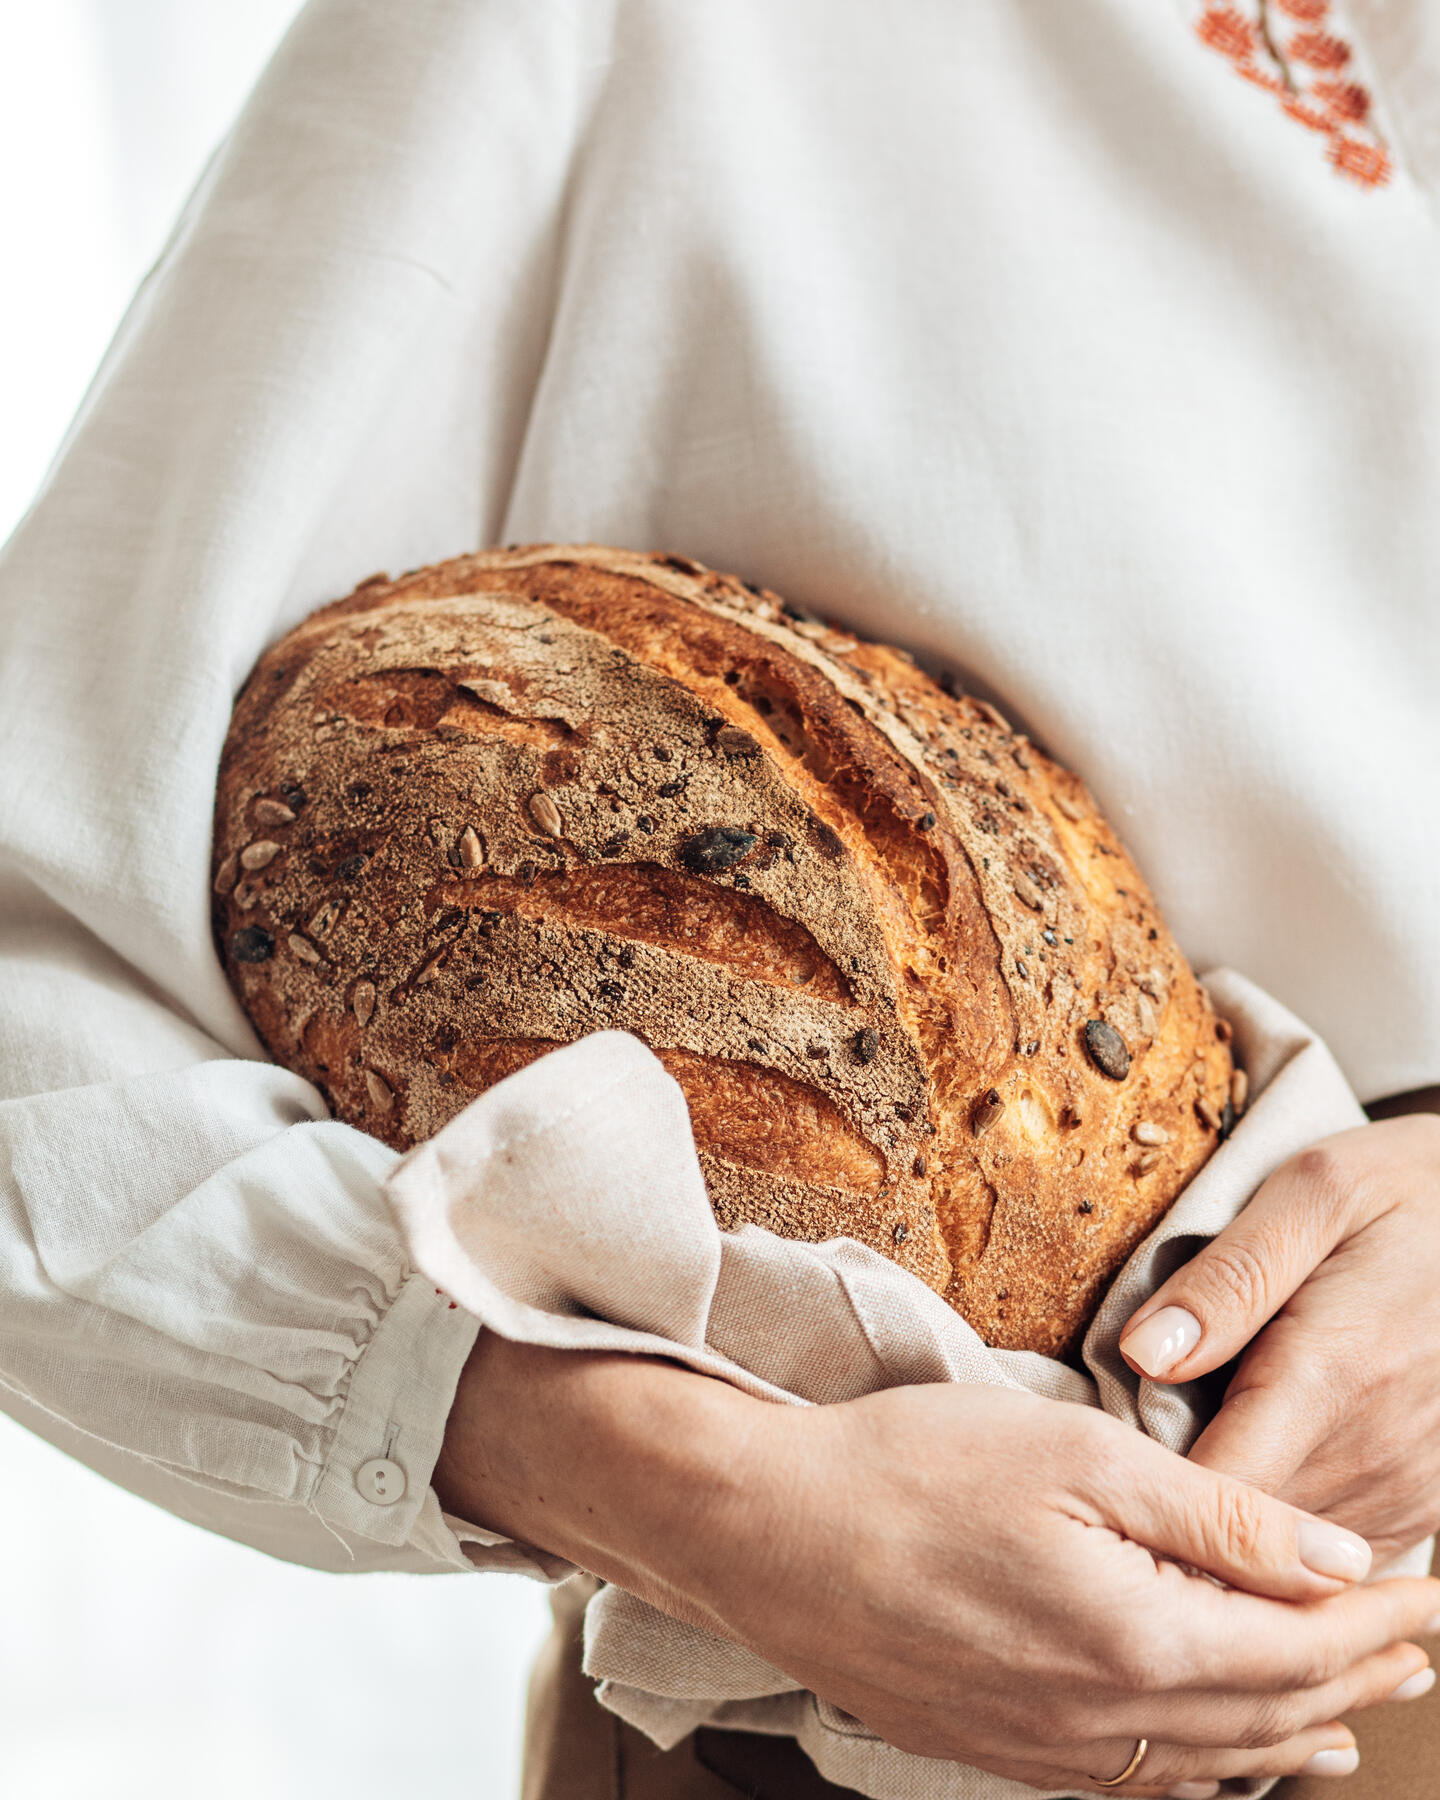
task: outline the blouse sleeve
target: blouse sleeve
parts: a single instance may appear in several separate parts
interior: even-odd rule
[[[603,58],[607,8],[576,1],[314,0],[294,27],[135,301],[39,499],[0,557],[0,1403],[20,1421],[125,1486],[201,1524],[293,1560],[342,1569],[467,1569],[487,1554],[447,1525],[428,1483],[475,1322],[412,1270],[382,1190],[393,1152],[328,1118],[315,1089],[266,1061],[225,984],[210,940],[208,873],[215,772],[235,692],[266,641],[377,566],[452,554],[496,531],[539,357],[567,167]],[[520,1567],[527,1553],[500,1545],[490,1562]]]

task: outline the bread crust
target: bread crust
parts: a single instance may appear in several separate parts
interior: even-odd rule
[[[1228,1040],[1131,861],[1083,787],[981,701],[947,694],[901,652],[867,642],[684,557],[543,544],[467,557],[363,586],[305,621],[263,656],[239,700],[221,762],[215,829],[214,934],[229,977],[271,1055],[318,1084],[338,1116],[403,1149],[429,1136],[486,1087],[552,1048],[603,1027],[632,1030],[655,1049],[686,1093],[712,1201],[722,1227],[753,1221],[790,1237],[853,1236],[915,1272],[997,1346],[1068,1354],[1118,1266],[1203,1164],[1223,1130],[1232,1066]]]

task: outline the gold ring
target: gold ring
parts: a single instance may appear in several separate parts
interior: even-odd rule
[[[1102,1788],[1117,1788],[1131,1779],[1137,1772],[1147,1753],[1149,1745],[1147,1737],[1138,1739],[1135,1752],[1130,1762],[1118,1776],[1109,1780],[1100,1780],[1095,1777],[1095,1785]]]

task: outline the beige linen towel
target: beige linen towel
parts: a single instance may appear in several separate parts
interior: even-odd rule
[[[847,1238],[816,1245],[785,1240],[755,1227],[720,1233],[709,1206],[681,1091],[646,1047],[625,1034],[602,1032],[547,1057],[497,1085],[395,1169],[388,1192],[418,1266],[490,1328],[511,1339],[552,1346],[660,1353],[776,1402],[828,1404],[906,1382],[962,1381],[1010,1386],[1103,1409],[1183,1453],[1202,1426],[1201,1395],[1189,1387],[1158,1387],[1133,1375],[1115,1348],[1126,1319],[1155,1288],[1237,1215],[1261,1181],[1296,1150],[1365,1118],[1324,1044],[1279,1004],[1233,971],[1205,978],[1216,1007],[1233,1024],[1238,1062],[1249,1072],[1253,1102],[1235,1131],[1119,1273],[1084,1340],[1085,1373],[1031,1352],[994,1350],[913,1275]],[[585,1664],[603,1703],[668,1748],[701,1723],[796,1737],[826,1778],[877,1800],[1035,1800],[1036,1791],[974,1769],[899,1752],[750,1652],[665,1616],[620,1588],[604,1587],[586,1609]]]

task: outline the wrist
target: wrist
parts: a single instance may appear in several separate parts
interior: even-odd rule
[[[654,1357],[548,1349],[514,1343],[482,1330],[459,1381],[433,1483],[446,1511],[573,1562],[681,1616],[709,1619],[707,1571],[729,1560],[729,1548],[754,1538],[768,1432],[786,1410],[743,1395],[728,1385]]]

